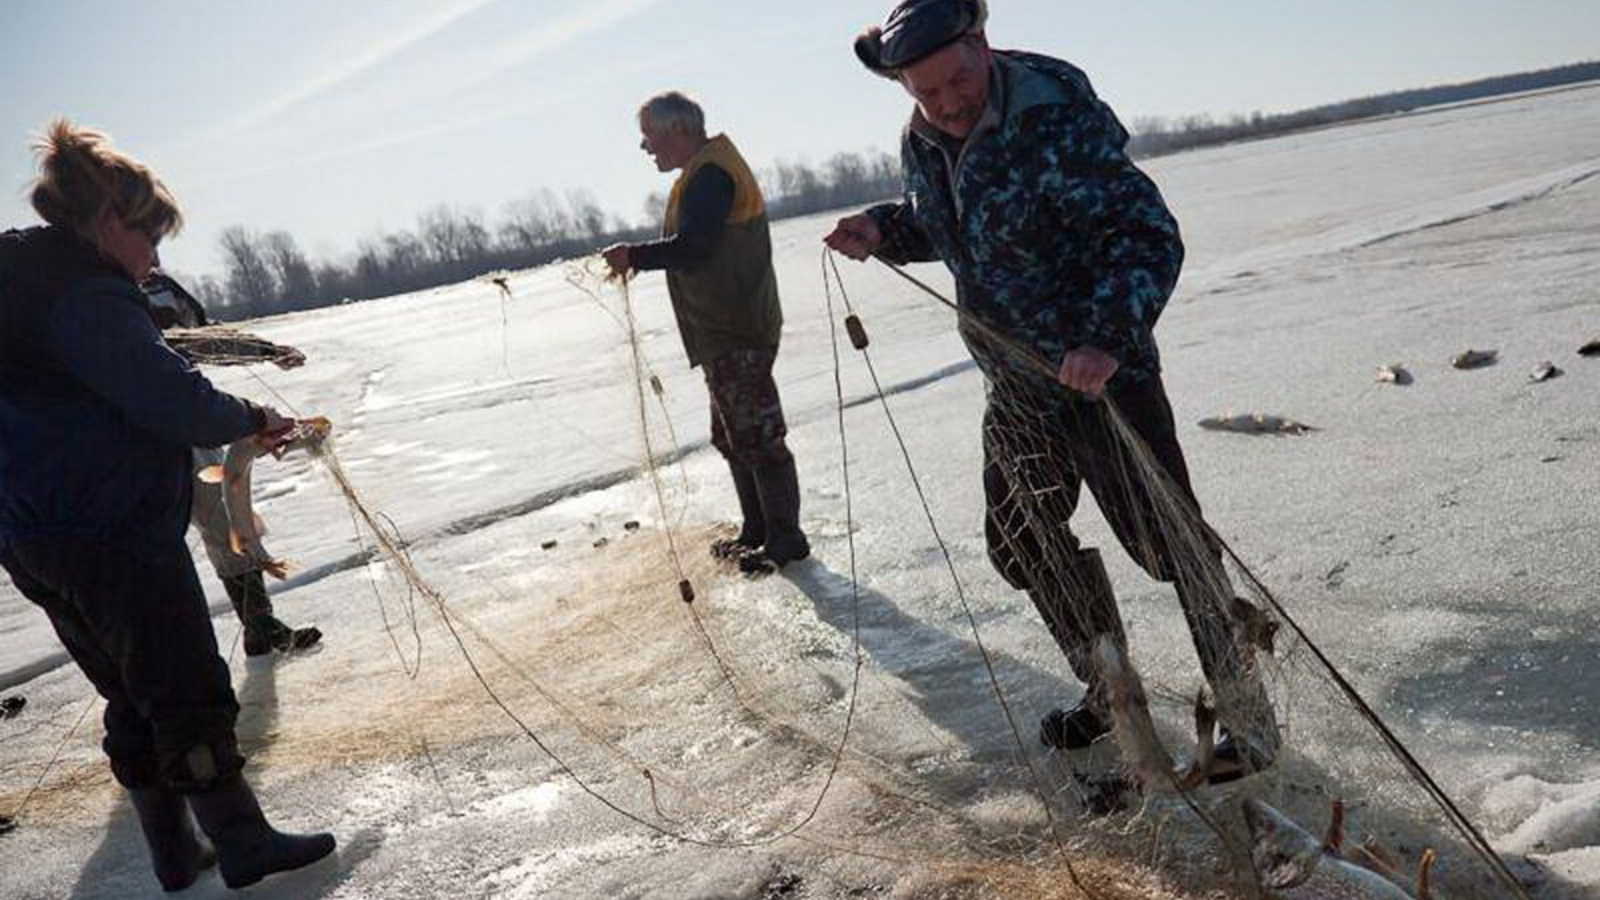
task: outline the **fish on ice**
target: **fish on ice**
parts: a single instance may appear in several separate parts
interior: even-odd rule
[[[1434,857],[1431,852],[1424,856],[1419,870],[1417,894],[1409,893],[1387,877],[1344,858],[1340,853],[1342,823],[1336,805],[1334,823],[1326,840],[1320,841],[1276,809],[1256,799],[1248,798],[1242,802],[1242,811],[1249,830],[1251,863],[1262,886],[1274,900],[1431,900],[1430,872]]]
[[[1297,435],[1320,429],[1280,416],[1261,413],[1246,413],[1244,414],[1229,414],[1219,417],[1210,417],[1202,419],[1198,423],[1201,428],[1209,430],[1251,434]]]

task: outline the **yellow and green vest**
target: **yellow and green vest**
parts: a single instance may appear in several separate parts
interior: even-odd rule
[[[722,134],[709,139],[685,166],[671,190],[665,212],[663,234],[669,237],[677,232],[683,193],[700,168],[713,164],[727,173],[735,185],[734,198],[724,227],[709,258],[693,267],[669,269],[666,274],[669,292],[691,367],[733,350],[778,347],[782,320],[765,205],[757,180],[731,141]]]

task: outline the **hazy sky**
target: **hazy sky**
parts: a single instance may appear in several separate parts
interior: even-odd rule
[[[0,0],[0,225],[32,223],[23,193],[34,167],[27,143],[50,117],[63,114],[113,133],[120,145],[154,166],[184,202],[191,227],[163,250],[168,266],[197,273],[217,268],[216,233],[228,225],[287,230],[314,256],[346,255],[363,235],[412,227],[419,212],[440,202],[480,211],[493,223],[506,203],[537,189],[589,188],[607,210],[638,221],[646,194],[669,184],[638,149],[634,112],[641,100],[660,89],[685,89],[704,103],[713,130],[727,130],[758,169],[780,158],[819,162],[836,151],[894,147],[909,102],[895,86],[864,73],[849,50],[854,34],[884,16],[892,3],[855,0],[303,0]],[[1600,58],[1600,0],[1119,0],[991,0],[991,42],[1036,50],[1078,62],[1123,117],[1285,110],[1377,92]]]

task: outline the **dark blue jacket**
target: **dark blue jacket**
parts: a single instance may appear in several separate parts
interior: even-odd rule
[[[1116,357],[1121,365],[1117,379],[1138,381],[1160,370],[1152,329],[1176,283],[1184,254],[1179,229],[1155,185],[1125,155],[1127,133],[1078,68],[1057,59],[1013,51],[995,51],[988,111],[964,143],[948,141],[915,114],[902,140],[905,201],[868,210],[886,236],[880,254],[894,262],[943,260],[954,276],[961,306],[1057,366],[1067,350],[1090,345]],[[1010,374],[1038,380],[967,327],[962,333],[976,361],[991,380]]]
[[[187,526],[192,492],[191,447],[219,447],[260,429],[262,410],[214,388],[193,366],[166,346],[152,320],[143,292],[88,245],[62,229],[47,227],[0,233],[0,544],[70,537],[161,546],[181,538]]]

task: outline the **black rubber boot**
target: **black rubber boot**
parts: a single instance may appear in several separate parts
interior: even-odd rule
[[[1254,740],[1238,737],[1225,729],[1214,749],[1212,768],[1207,777],[1208,783],[1212,785],[1224,784],[1268,770],[1274,765],[1275,759],[1271,749]]]
[[[758,549],[766,541],[766,525],[754,474],[749,466],[729,459],[729,465],[741,509],[742,525],[739,534],[733,538],[714,541],[711,546],[711,553],[715,558],[735,560],[745,554]]]
[[[1107,708],[1108,698],[1103,674],[1091,651],[1100,636],[1109,636],[1117,647],[1126,649],[1127,641],[1113,589],[1099,552],[1091,548],[1074,551],[1064,564],[1042,570],[1028,593],[1077,677],[1085,686],[1084,698],[1076,705],[1052,710],[1040,720],[1040,739],[1046,746],[1069,750],[1084,749],[1111,729]]]
[[[1040,721],[1040,742],[1047,747],[1066,750],[1079,750],[1088,748],[1095,740],[1111,732],[1111,724],[1100,714],[1086,704],[1082,703],[1070,708],[1058,708],[1047,713]]]
[[[188,806],[181,795],[165,787],[146,787],[129,790],[130,799],[139,819],[150,852],[155,875],[166,892],[181,891],[193,884],[200,872],[215,863],[215,854],[212,848],[199,840],[194,829]]]
[[[800,494],[795,463],[792,458],[783,463],[754,467],[753,473],[765,524],[766,540],[759,551],[746,554],[739,559],[740,569],[749,574],[763,574],[774,571],[791,562],[807,558],[810,554],[809,542],[799,526]]]
[[[327,833],[295,835],[278,832],[267,821],[252,790],[241,775],[229,776],[209,789],[189,794],[188,800],[198,822],[215,846],[218,865],[224,883],[231,888],[248,887],[270,874],[302,868],[331,854],[337,846],[334,837]]]
[[[284,652],[309,648],[320,642],[323,634],[314,626],[292,628],[276,618],[261,572],[257,571],[221,579],[233,606],[244,628],[244,649],[247,656],[255,658],[275,651]]]

